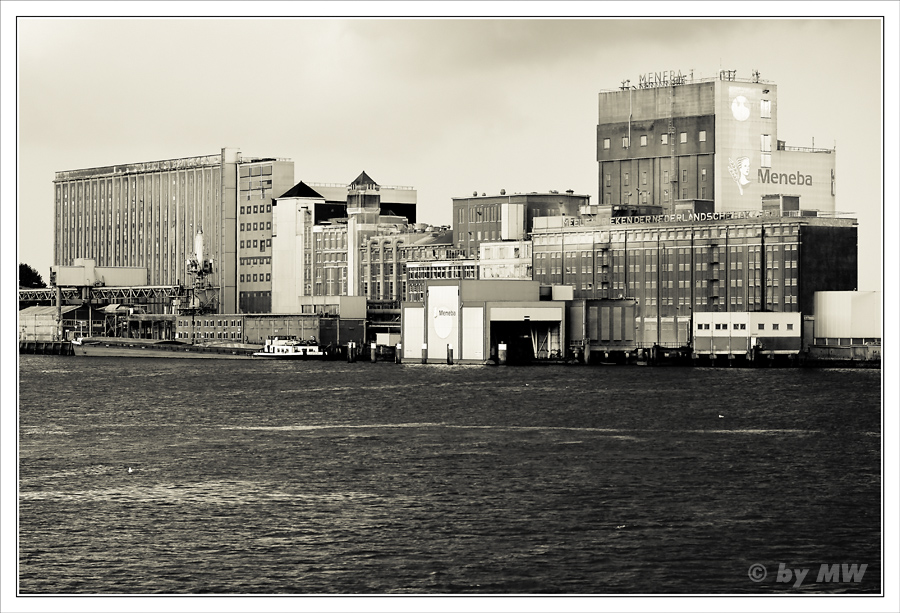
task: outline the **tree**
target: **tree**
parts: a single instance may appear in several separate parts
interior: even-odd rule
[[[46,285],[38,271],[29,265],[24,263],[19,263],[19,287],[26,288],[44,288]]]

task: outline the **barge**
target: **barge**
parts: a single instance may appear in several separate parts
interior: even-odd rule
[[[128,357],[163,358],[250,359],[259,346],[251,348],[225,345],[199,345],[170,340],[157,340],[92,337],[75,339],[71,343],[74,355],[92,357]]]

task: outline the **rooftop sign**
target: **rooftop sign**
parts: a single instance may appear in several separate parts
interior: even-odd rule
[[[670,86],[682,85],[693,79],[693,70],[688,75],[684,75],[679,69],[659,72],[648,72],[639,76],[638,85],[638,89],[645,89]],[[623,89],[627,89],[626,85],[623,81]]]

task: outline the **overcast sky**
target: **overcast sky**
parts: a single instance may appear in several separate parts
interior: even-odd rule
[[[52,260],[52,181],[56,171],[217,153],[228,145],[245,153],[294,159],[296,181],[348,183],[364,170],[380,184],[414,186],[418,191],[419,221],[450,224],[451,198],[474,192],[574,190],[597,200],[596,124],[598,92],[650,71],[678,70],[709,78],[722,69],[733,69],[747,79],[753,70],[779,86],[778,137],[793,146],[837,147],[837,210],[857,213],[860,225],[860,289],[882,289],[882,24],[876,19],[796,20],[774,19],[506,19],[484,20],[458,19],[21,19],[17,22],[19,260],[31,264],[47,279]]]

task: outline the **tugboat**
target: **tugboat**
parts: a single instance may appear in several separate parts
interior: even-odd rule
[[[270,336],[266,340],[262,351],[253,353],[254,357],[273,359],[324,359],[327,354],[319,346],[314,336],[309,340],[299,340],[294,336]]]

